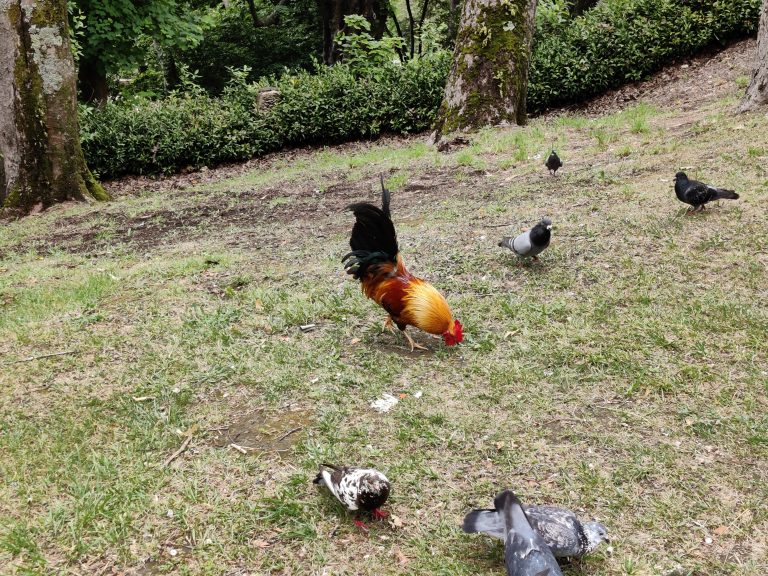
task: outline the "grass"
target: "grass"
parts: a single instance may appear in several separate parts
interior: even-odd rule
[[[564,505],[607,524],[613,545],[565,569],[565,574],[764,574],[766,566],[768,458],[768,314],[765,309],[768,181],[752,136],[768,129],[766,116],[729,117],[715,101],[690,113],[643,104],[605,117],[549,116],[523,129],[484,130],[471,145],[442,154],[413,138],[274,156],[249,173],[182,191],[136,192],[108,204],[63,206],[0,227],[0,381],[0,562],[4,574],[101,574],[110,571],[149,574],[503,574],[501,544],[459,531],[462,517],[471,507],[488,506],[497,490],[513,486],[525,501]],[[412,334],[432,352],[410,355],[402,339],[379,330],[383,316],[340,268],[351,222],[343,207],[351,201],[375,198],[381,172],[394,192],[392,209],[406,263],[441,289],[466,328],[465,343],[449,350],[420,332]],[[359,532],[336,502],[311,484],[317,464],[326,460],[381,467],[395,484],[387,509],[400,521],[370,523],[370,533]],[[671,178],[680,165],[694,176],[739,190],[743,199],[686,218],[671,189]],[[538,265],[519,267],[495,242],[546,214],[555,220],[553,243]],[[385,392],[405,395],[391,413],[377,414],[368,404]],[[541,164],[553,144],[567,164],[550,178]],[[167,466],[162,465],[190,434],[189,448]],[[269,444],[296,427],[278,453]],[[246,445],[247,455],[228,446]]]

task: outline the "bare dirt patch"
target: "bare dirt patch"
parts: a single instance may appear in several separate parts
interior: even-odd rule
[[[738,77],[750,75],[755,61],[756,41],[751,38],[738,41],[720,51],[712,50],[665,67],[649,79],[628,84],[570,108],[590,115],[597,116],[621,110],[641,100],[660,107],[675,108],[684,111],[694,111],[704,102],[715,100],[726,96]],[[551,113],[558,114],[563,111],[559,110]]]
[[[286,452],[301,439],[303,430],[312,419],[313,414],[311,410],[297,408],[271,414],[267,414],[260,409],[244,412],[228,426],[215,430],[212,442],[213,446],[220,448],[236,446],[247,452],[259,453],[270,452]]]

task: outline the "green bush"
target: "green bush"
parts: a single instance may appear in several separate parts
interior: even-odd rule
[[[258,112],[256,105],[259,88],[265,84],[247,84],[244,75],[237,75],[220,97],[213,98],[200,93],[172,96],[161,101],[139,99],[111,101],[99,109],[81,107],[81,140],[90,168],[101,177],[112,177],[128,173],[166,173],[189,166],[213,165],[222,162],[246,159],[281,147],[321,142],[339,142],[362,137],[372,137],[384,132],[409,132],[425,130],[431,125],[442,98],[442,89],[450,62],[449,54],[440,53],[403,64],[391,64],[377,70],[375,75],[358,76],[346,64],[319,68],[316,73],[299,73],[270,82],[282,92],[278,103],[268,111]]]
[[[641,79],[673,59],[688,56],[709,45],[756,32],[761,0],[603,0],[592,9],[573,19],[554,16],[552,10],[564,10],[562,2],[551,3],[538,20],[529,78],[528,107],[530,112],[538,112],[551,107],[581,101],[627,82]]]
[[[101,109],[82,109],[81,126],[83,146],[91,169],[104,178],[129,173],[169,172],[182,168],[245,159],[282,147],[321,142],[336,142],[371,137],[387,132],[406,133],[429,129],[439,106],[450,64],[450,54],[439,52],[404,64],[388,63],[376,68],[345,64],[329,67],[316,66],[316,73],[302,72],[269,81],[281,91],[279,103],[267,112],[256,111],[257,90],[267,82],[248,84],[246,72],[237,73],[219,98],[210,98],[199,90],[154,102],[139,99],[110,102]],[[563,12],[566,3],[561,0],[542,1],[530,73],[528,104],[531,112],[582,100],[623,83],[642,78],[674,58],[685,57],[710,44],[756,31],[761,0],[603,0],[593,9],[572,20]]]

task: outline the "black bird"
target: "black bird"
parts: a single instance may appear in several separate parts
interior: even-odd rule
[[[545,165],[549,170],[551,174],[555,175],[558,169],[564,165],[561,160],[554,149],[553,149],[550,154],[545,163]]]
[[[579,558],[591,552],[603,542],[608,542],[607,529],[603,524],[596,522],[588,522],[582,523],[574,513],[566,509],[550,506],[526,505],[524,510],[533,529],[541,536],[556,558]],[[473,510],[466,515],[462,528],[467,533],[481,532],[496,538],[505,539],[504,520],[502,511],[495,509],[491,510]]]
[[[503,520],[505,548],[505,562],[508,576],[563,576],[556,560],[550,549],[542,537],[532,527],[521,503],[511,490],[505,490],[496,496],[493,504]]]
[[[739,195],[735,191],[713,187],[698,181],[690,180],[684,172],[680,171],[675,174],[675,191],[677,199],[694,207],[686,213],[693,213],[704,209],[706,203],[716,200],[725,199],[738,199]]]

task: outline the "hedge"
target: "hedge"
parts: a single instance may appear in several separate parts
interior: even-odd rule
[[[528,107],[530,112],[539,112],[552,107],[578,102],[630,81],[639,80],[675,59],[691,55],[705,47],[756,32],[761,0],[602,0],[592,9],[570,21],[562,20],[559,26],[549,25],[547,31],[537,30],[529,75]]]
[[[369,137],[388,132],[405,133],[422,131],[430,128],[441,100],[451,58],[447,53],[437,53],[402,65],[392,64],[362,76],[343,64],[288,76],[272,82],[282,93],[277,105],[265,112],[256,110],[257,91],[267,83],[249,84],[237,79],[217,98],[198,93],[172,96],[161,101],[111,101],[99,109],[81,107],[81,140],[90,168],[103,178],[129,173],[155,173],[245,159],[284,147],[320,142],[331,143]],[[756,32],[761,0],[602,0],[597,6],[574,19],[538,19],[530,71],[528,103],[530,113],[582,100],[632,80],[639,80],[671,60],[693,54],[706,46]]]

